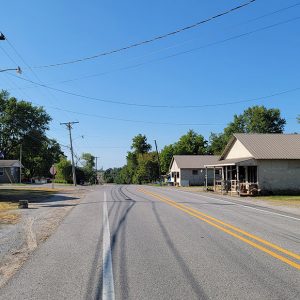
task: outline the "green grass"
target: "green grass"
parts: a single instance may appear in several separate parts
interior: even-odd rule
[[[254,199],[257,199],[267,201],[272,203],[276,205],[293,205],[300,206],[300,195],[296,196],[288,195],[276,195],[272,196],[259,196]]]

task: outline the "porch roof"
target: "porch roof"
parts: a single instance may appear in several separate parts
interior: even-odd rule
[[[23,167],[23,164],[22,166],[19,160],[0,160],[0,167],[3,168],[17,167],[21,167],[19,166]]]
[[[244,165],[242,164],[251,165],[256,165],[256,160],[252,157],[249,157],[245,158],[241,158],[229,159],[221,160],[214,164],[210,165],[206,165],[204,166],[210,168],[213,167],[232,166],[239,165]]]

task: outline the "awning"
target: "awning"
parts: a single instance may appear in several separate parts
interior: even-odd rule
[[[221,160],[215,164],[211,165],[205,165],[205,167],[210,168],[214,167],[231,166],[239,165],[246,166],[256,166],[257,164],[256,160],[254,158],[250,157],[246,158],[242,158],[230,159]]]

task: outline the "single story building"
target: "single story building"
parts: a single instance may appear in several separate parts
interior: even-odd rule
[[[286,193],[300,193],[300,135],[296,134],[234,134],[222,153],[218,162],[211,164],[206,164],[206,167],[223,168],[222,183],[223,189],[240,194],[256,194],[260,191],[262,193],[275,193],[279,194]]]
[[[19,160],[0,160],[0,183],[19,183],[20,181],[20,168],[23,168]]]
[[[217,172],[216,171],[214,176],[214,169],[212,168],[209,169],[205,168],[205,164],[214,164],[218,162],[220,156],[208,155],[174,155],[171,161],[169,171],[170,177],[170,181],[173,185],[186,186],[212,185],[214,181],[214,177],[222,175]]]

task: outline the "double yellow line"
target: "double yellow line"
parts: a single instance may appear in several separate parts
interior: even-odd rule
[[[299,255],[263,239],[247,232],[239,228],[208,215],[188,206],[178,203],[164,196],[159,195],[142,188],[139,189],[139,191],[151,196],[176,208],[211,225],[212,226],[252,246],[266,253],[299,270],[300,270],[300,264],[291,260],[290,257],[300,261],[300,255]],[[290,258],[280,255],[282,254],[286,255]],[[273,251],[274,250],[278,251],[280,254]],[[267,246],[272,249],[264,247]],[[251,240],[247,238],[253,239]],[[258,242],[262,244],[258,244]],[[255,240],[256,242],[252,241]]]

